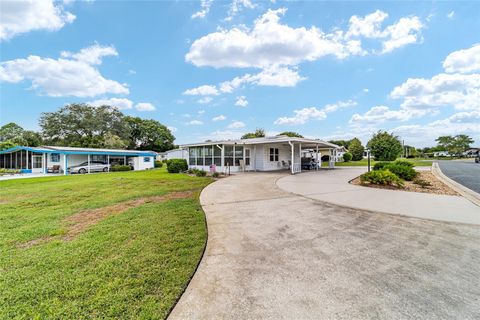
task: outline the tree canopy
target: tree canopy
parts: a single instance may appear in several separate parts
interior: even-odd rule
[[[349,149],[349,144],[353,139],[351,140],[330,140],[327,142],[334,144],[339,145],[337,146],[342,146],[348,149]]]
[[[392,161],[396,159],[402,152],[403,148],[401,143],[398,137],[385,131],[380,130],[374,134],[367,144],[367,146],[370,150],[372,155],[374,156],[375,160],[386,161]]]
[[[437,147],[447,151],[452,155],[461,155],[465,150],[469,148],[474,141],[467,135],[461,134],[454,136],[441,136],[436,139]]]
[[[147,120],[136,117],[127,116],[125,119],[130,129],[129,148],[152,150],[160,152],[166,151],[174,148],[174,143],[175,138],[167,127],[155,120]]]
[[[365,148],[364,147],[361,142],[358,138],[353,138],[352,140],[348,141],[347,147],[349,152],[352,154],[352,159],[353,161],[357,161],[362,160]]]
[[[283,132],[277,135],[278,136],[286,136],[291,137],[304,138],[304,136],[296,132],[288,131],[284,131],[286,132]]]
[[[247,133],[242,136],[241,139],[249,139],[254,138],[265,137],[265,130],[261,128],[257,128],[254,133]]]
[[[18,145],[27,146],[38,146],[42,143],[42,139],[40,135],[36,132],[29,130],[24,130],[22,127],[15,123],[12,122],[5,125],[0,128],[0,150],[7,149]]]

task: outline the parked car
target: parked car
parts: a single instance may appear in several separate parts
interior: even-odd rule
[[[480,163],[480,151],[478,151],[476,156],[475,157],[475,161],[476,163]]]
[[[95,161],[91,161],[90,163],[90,172],[108,172],[110,169],[110,165],[106,163]],[[89,172],[88,168],[89,168],[88,162],[84,162],[80,164],[75,166],[68,167],[68,169],[67,169],[69,173],[75,173],[84,174],[88,172]]]

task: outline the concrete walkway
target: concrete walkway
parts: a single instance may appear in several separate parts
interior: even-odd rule
[[[348,182],[366,171],[366,168],[338,168],[334,170],[324,170],[287,176],[277,181],[277,185],[283,190],[310,198],[344,206],[355,208],[416,217],[444,221],[475,224],[480,225],[480,207],[460,196],[438,195],[432,194],[380,189],[353,185]]]
[[[187,289],[170,315],[170,319],[402,319],[410,318],[451,319],[480,319],[478,300],[480,293],[480,227],[476,226],[432,221],[344,208],[285,192],[276,187],[275,182],[282,174],[248,173],[219,180],[205,188],[201,195],[201,201],[208,223],[208,244],[202,261]]]

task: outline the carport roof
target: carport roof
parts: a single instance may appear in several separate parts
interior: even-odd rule
[[[322,148],[339,148],[339,146],[319,139],[310,139],[293,137],[285,136],[277,136],[273,137],[266,137],[247,139],[230,140],[216,141],[212,141],[182,145],[181,147],[191,147],[209,145],[225,144],[226,145],[254,145],[259,144],[282,143],[286,143],[290,142],[295,143],[301,143],[305,147],[310,147],[314,148],[318,146]]]
[[[45,146],[35,147],[17,146],[15,147],[0,151],[0,155],[1,154],[9,153],[21,150],[25,150],[33,152],[42,153],[50,153],[73,154],[85,154],[108,155],[131,156],[156,156],[156,152],[152,151],[131,150],[111,149],[89,148],[66,147],[58,146]]]

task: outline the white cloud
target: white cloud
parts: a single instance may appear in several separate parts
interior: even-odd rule
[[[175,127],[171,126],[167,126],[168,129],[173,133],[177,132],[179,130]]]
[[[230,124],[229,124],[227,128],[230,129],[240,129],[245,127],[246,126],[245,123],[244,123],[240,121],[234,121]]]
[[[450,53],[446,58],[443,63],[443,67],[447,73],[461,73],[480,72],[480,43],[477,44],[474,44],[471,48],[460,50]]]
[[[69,12],[65,11],[60,4],[55,5],[53,0],[8,0],[1,2],[0,19],[0,41],[8,40],[19,34],[26,33],[31,31],[40,30],[55,31],[60,29],[66,24],[71,23],[75,20],[75,16]]]
[[[207,135],[202,137],[201,140],[210,140],[215,141],[228,140],[232,140],[239,139],[243,134],[243,132],[239,130],[218,130],[213,132],[212,132]]]
[[[455,15],[455,11],[451,10],[453,11],[450,12],[446,15],[448,19],[453,19]]]
[[[368,93],[369,91],[369,89],[368,88],[364,88],[362,91],[365,93]]]
[[[217,89],[215,86],[207,85],[203,85],[198,87],[186,90],[183,94],[186,95],[200,95],[204,96],[211,95],[217,95],[219,94]]]
[[[141,102],[143,103],[138,103],[135,105],[135,109],[138,111],[154,111],[156,109],[154,105],[150,103],[149,103]]]
[[[362,115],[357,113],[352,116],[349,123],[357,125],[379,124],[388,121],[405,121],[409,120],[414,117],[418,117],[426,114],[426,110],[414,110],[408,109],[392,110],[386,106],[375,106]]]
[[[196,13],[192,14],[191,18],[193,19],[198,18],[205,18],[205,16],[209,13],[211,5],[212,5],[213,1],[214,0],[201,0],[200,4],[201,6],[201,10],[197,11]]]
[[[130,100],[125,98],[111,98],[107,99],[100,99],[90,102],[87,103],[94,106],[100,106],[105,105],[117,107],[119,110],[123,110],[132,109],[134,103]]]
[[[350,100],[346,101],[340,101],[334,104],[327,104],[321,109],[314,107],[305,108],[296,110],[294,110],[294,117],[281,117],[277,119],[274,123],[278,125],[296,125],[303,124],[311,120],[322,120],[326,118],[327,114],[338,110],[344,108],[356,106],[357,104],[355,101]]]
[[[217,116],[213,118],[212,117],[212,121],[216,122],[218,121],[222,121],[226,120],[226,116],[222,115],[218,115],[220,116]]]
[[[96,44],[93,46],[82,50],[77,54],[66,54],[70,56],[57,59],[48,58],[44,58],[37,56],[30,56],[25,59],[18,59],[2,62],[0,65],[0,81],[14,83],[18,83],[25,80],[31,81],[32,88],[43,94],[56,97],[72,96],[81,97],[91,97],[107,93],[118,94],[128,94],[129,90],[126,85],[113,80],[105,79],[100,73],[96,65],[102,64],[101,58],[108,55],[118,55],[113,47],[101,47]]]
[[[419,31],[424,27],[419,18],[415,16],[402,18],[395,23],[382,30],[381,24],[388,14],[378,11],[364,17],[352,16],[349,28],[347,32],[337,29],[330,33],[326,33],[314,26],[308,28],[302,27],[294,28],[280,22],[280,17],[284,15],[287,9],[281,8],[276,10],[269,10],[256,20],[252,28],[243,27],[234,27],[228,30],[223,29],[206,35],[194,41],[185,57],[186,61],[198,66],[229,67],[244,68],[248,67],[265,68],[273,66],[295,66],[304,61],[313,61],[329,55],[342,59],[352,55],[364,55],[369,52],[362,48],[361,38],[367,38],[380,39],[383,46],[382,54],[405,45],[416,42],[420,39]]]
[[[203,122],[199,120],[193,120],[189,122],[186,124],[193,125],[203,125]]]
[[[213,99],[213,98],[209,96],[204,96],[206,97],[202,97],[202,98],[196,101],[201,104],[206,104],[210,103]]]
[[[434,76],[430,79],[416,78],[411,78],[399,86],[395,87],[390,94],[391,97],[397,99],[404,99],[401,105],[403,108],[420,109],[427,109],[436,107],[451,106],[460,110],[476,109],[480,108],[480,74],[447,74],[443,73]]]
[[[246,107],[248,104],[248,102],[245,96],[238,96],[236,99],[235,106]]]
[[[237,14],[239,12],[244,8],[252,9],[256,7],[257,6],[251,2],[253,1],[249,0],[233,0],[230,5],[230,9],[229,10],[228,15],[225,19],[225,21],[231,21]]]

